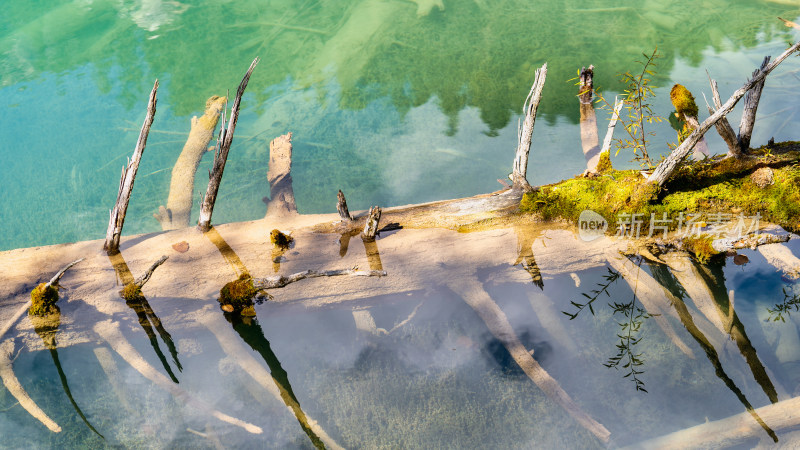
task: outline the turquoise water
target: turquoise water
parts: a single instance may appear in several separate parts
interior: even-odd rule
[[[0,214],[5,231],[0,238],[0,249],[102,238],[125,158],[132,153],[153,79],[160,79],[158,111],[136,183],[124,234],[157,231],[159,223],[151,217],[166,200],[171,168],[185,140],[191,116],[200,114],[207,97],[234,89],[254,55],[262,57],[249,86],[214,217],[215,224],[263,217],[268,141],[288,131],[294,132],[294,186],[301,213],[334,212],[336,189],[345,191],[352,210],[472,195],[495,190],[510,171],[518,115],[537,66],[548,61],[549,73],[534,137],[534,149],[528,177],[535,184],[552,182],[581,172],[584,165],[577,125],[578,111],[573,78],[580,66],[595,64],[597,85],[610,96],[621,89],[616,74],[634,69],[641,53],[659,49],[654,110],[665,118],[672,109],[666,94],[675,81],[690,87],[703,107],[701,92],[708,92],[705,68],[719,81],[723,98],[739,87],[765,54],[776,55],[798,36],[774,17],[797,18],[800,8],[786,1],[622,2],[537,2],[482,0],[445,3],[377,0],[274,2],[229,1],[191,2],[80,0],[9,2],[0,21],[0,136],[0,179],[4,184]],[[752,143],[795,138],[797,103],[788,93],[797,91],[799,63],[791,57],[767,82]],[[655,127],[654,154],[662,153],[675,133],[665,124]],[[204,188],[211,157],[204,157],[194,186],[197,199]],[[709,137],[712,151],[725,151],[718,137]],[[625,165],[631,156],[621,154],[614,163]]]

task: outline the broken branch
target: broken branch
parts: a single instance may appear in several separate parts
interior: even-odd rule
[[[523,110],[525,114],[524,121],[518,129],[518,146],[516,152],[511,176],[513,184],[512,192],[521,190],[526,191],[532,189],[526,178],[527,168],[533,130],[535,119],[547,73],[547,63],[535,71],[535,79],[533,84],[524,104]]]

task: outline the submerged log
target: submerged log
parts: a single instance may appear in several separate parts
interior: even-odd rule
[[[241,98],[246,88],[253,70],[259,61],[259,58],[255,58],[248,69],[241,82],[238,88],[231,111],[231,116],[226,126],[224,115],[216,148],[212,170],[209,174],[209,183],[206,193],[203,198],[198,223],[198,228],[204,232],[208,231],[211,227],[211,219],[217,195],[227,160],[228,155],[233,139],[235,128],[238,120]]]
[[[270,188],[270,200],[268,204],[266,217],[277,217],[289,214],[297,214],[297,207],[295,201],[292,184],[291,170],[292,156],[292,133],[291,132],[272,140],[269,146],[270,150],[269,163],[267,178]]]
[[[160,223],[162,230],[169,230],[189,227],[192,206],[195,176],[200,162],[204,154],[208,151],[208,147],[219,119],[220,113],[226,108],[227,97],[212,96],[207,100],[204,114],[199,119],[195,115],[191,120],[191,126],[188,138],[172,170],[169,194],[166,207],[161,206],[158,213],[152,214]]]
[[[109,223],[103,248],[108,254],[114,254],[119,252],[119,243],[127,209],[139,164],[143,153],[156,110],[156,95],[159,84],[157,79],[150,94],[148,105],[147,114],[144,122],[132,157],[122,171],[117,199],[114,207],[110,212],[110,216]]]
[[[14,339],[9,339],[0,344],[0,377],[8,390],[17,400],[22,407],[32,416],[38,420],[52,432],[62,432],[61,427],[48,416],[30,397],[20,383],[13,371],[12,364],[12,356],[14,348]]]

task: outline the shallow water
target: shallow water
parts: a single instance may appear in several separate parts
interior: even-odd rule
[[[464,196],[492,191],[509,172],[519,111],[537,67],[547,60],[549,69],[528,177],[533,184],[552,182],[583,171],[573,76],[581,65],[595,64],[595,84],[611,97],[621,89],[616,73],[635,69],[640,53],[659,49],[654,110],[664,117],[672,111],[667,95],[673,82],[687,85],[703,105],[701,92],[708,92],[705,69],[718,80],[723,98],[739,87],[766,54],[776,55],[799,36],[773,19],[800,17],[799,7],[769,1],[591,2],[444,1],[441,11],[435,1],[288,2],[187,2],[83,0],[71,2],[11,2],[0,19],[0,178],[5,186],[0,201],[0,250],[103,237],[121,166],[133,149],[153,78],[161,80],[158,109],[126,219],[125,234],[158,231],[151,214],[166,201],[171,167],[184,143],[191,116],[200,114],[207,97],[234,89],[253,56],[262,57],[249,86],[214,217],[216,224],[264,217],[268,141],[289,130],[294,133],[294,190],[301,213],[333,212],[336,189],[345,191],[352,210]],[[224,413],[263,428],[256,436],[183,402],[144,376],[105,343],[82,317],[92,307],[77,297],[62,303],[62,329],[81,337],[80,343],[50,351],[18,341],[14,371],[32,398],[65,431],[50,433],[18,405],[8,390],[0,388],[0,448],[73,447],[212,448],[218,442],[227,447],[312,448],[320,442],[320,429],[345,448],[407,447],[422,448],[590,448],[603,446],[535,385],[477,312],[439,280],[422,279],[418,289],[311,309],[291,304],[292,297],[256,306],[257,319],[225,318],[212,295],[201,298],[154,296],[148,302],[112,316],[122,334],[160,377]],[[613,314],[608,302],[630,302],[635,292],[619,278],[589,311],[569,320],[575,305],[605,282],[606,267],[551,274],[544,266],[541,280],[521,282],[502,278],[509,264],[480,268],[474,273],[535,359],[587,413],[610,430],[613,446],[623,446],[761,407],[800,394],[800,316],[791,305],[782,322],[770,310],[799,294],[798,285],[774,270],[757,251],[744,251],[751,261],[742,267],[729,259],[702,270],[714,292],[719,315],[729,314],[734,291],[736,340],[715,331],[704,338],[690,330],[709,321],[664,268],[641,262],[639,270],[661,281],[680,300],[661,317],[688,349],[683,352],[669,340],[655,317],[641,320],[640,341],[630,348],[643,359],[640,392],[624,367],[604,367],[617,354],[622,314]],[[752,144],[796,138],[798,60],[791,57],[767,79]],[[209,329],[183,317],[204,310],[232,344],[257,361],[255,373],[247,372]],[[95,354],[99,347],[111,353],[123,388],[117,392]],[[656,154],[675,138],[667,123],[654,126]],[[56,364],[56,355],[73,401],[102,438],[91,431],[71,403]],[[726,151],[719,137],[708,136],[712,152]],[[400,263],[384,252],[384,268],[390,273]],[[630,155],[620,154],[613,164],[630,166]],[[195,183],[196,196],[206,187],[202,174]],[[207,155],[197,173],[204,174],[211,164]],[[379,240],[405,238],[404,229]],[[799,256],[798,239],[788,245]],[[19,329],[32,328],[24,317]]]
[[[166,200],[171,168],[184,142],[191,116],[200,114],[207,97],[234,89],[254,55],[262,58],[245,95],[242,114],[213,219],[217,224],[263,217],[268,141],[284,132],[293,131],[295,192],[301,213],[334,212],[336,189],[344,190],[353,210],[376,204],[387,206],[472,195],[495,190],[508,174],[515,144],[518,114],[537,67],[548,61],[549,73],[534,137],[534,149],[528,177],[535,184],[553,182],[583,171],[573,76],[581,66],[596,65],[595,85],[611,97],[621,89],[618,73],[637,70],[641,53],[659,48],[654,111],[665,118],[672,109],[666,94],[673,83],[682,82],[694,92],[702,109],[701,92],[708,92],[705,68],[718,80],[723,98],[739,87],[766,54],[777,54],[798,35],[775,20],[776,16],[792,19],[800,15],[798,7],[767,1],[646,2],[527,2],[491,0],[442,3],[443,11],[432,1],[407,2],[382,0],[273,2],[267,8],[259,2],[65,1],[11,2],[0,19],[0,136],[0,177],[4,185],[0,211],[3,228],[0,250],[103,237],[123,163],[132,152],[154,78],[161,80],[158,110],[126,220],[125,234],[156,231],[159,225],[151,216]],[[788,93],[797,90],[799,63],[792,57],[767,81],[753,143],[794,138],[797,103]],[[666,123],[655,126],[654,155],[664,152],[675,135]],[[209,154],[201,164],[195,186],[196,198],[204,190]],[[719,138],[711,136],[711,150],[725,151]],[[631,155],[619,154],[614,164],[627,165]],[[604,130],[605,114],[600,114],[600,128]]]

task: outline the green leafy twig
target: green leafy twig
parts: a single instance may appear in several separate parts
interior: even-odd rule
[[[800,311],[800,294],[790,295],[785,288],[783,290],[784,298],[782,302],[778,303],[772,308],[767,308],[767,310],[770,315],[767,321],[778,321],[785,322],[785,318],[791,315],[792,310],[796,311]]]
[[[587,293],[582,293],[583,296],[589,300],[587,302],[582,304],[575,301],[569,302],[578,309],[573,314],[563,310],[562,313],[568,316],[572,320],[578,316],[582,310],[588,307],[592,315],[595,315],[594,310],[592,305],[596,299],[600,297],[600,295],[604,293],[610,297],[608,290],[610,286],[620,278],[621,274],[607,267],[608,274],[603,276],[605,283],[598,283],[599,289],[592,290],[590,295]]]

